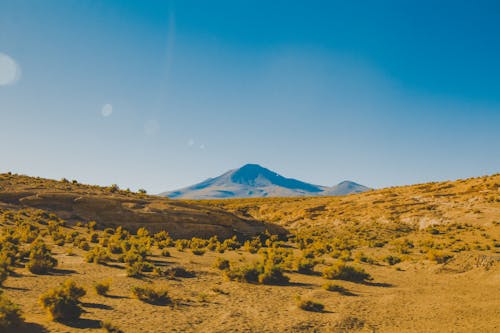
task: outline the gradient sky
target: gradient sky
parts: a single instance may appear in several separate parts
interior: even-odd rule
[[[500,171],[500,1],[491,1],[183,1],[0,0],[0,170],[58,179],[65,177],[87,183],[146,189],[151,193],[183,187],[248,163],[257,163],[290,177],[317,184],[332,185],[348,178],[373,188],[492,174]]]

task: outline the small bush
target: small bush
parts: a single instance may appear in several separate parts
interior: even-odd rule
[[[28,264],[26,265],[30,272],[34,274],[46,274],[56,266],[58,262],[51,254],[50,249],[42,241],[38,241],[33,243],[30,251]]]
[[[172,279],[180,277],[185,278],[190,278],[195,276],[195,272],[189,271],[184,268],[180,266],[172,266],[174,267],[169,267],[159,272],[159,275],[167,277]]]
[[[321,303],[310,300],[303,300],[299,298],[297,301],[297,306],[301,309],[306,311],[317,312],[322,312],[324,309],[324,305]]]
[[[110,282],[108,281],[103,281],[101,282],[97,282],[94,284],[94,288],[97,294],[100,295],[104,296],[109,292],[110,286]]]
[[[384,260],[386,262],[390,265],[394,265],[400,263],[401,261],[400,257],[389,255],[385,257]]]
[[[341,263],[338,263],[328,268],[323,271],[323,277],[329,279],[335,279],[351,281],[358,282],[370,279],[370,275],[360,268],[358,268]]]
[[[226,278],[232,281],[273,285],[283,285],[289,283],[289,278],[283,274],[283,270],[280,266],[276,265],[271,261],[264,262],[266,263],[259,262],[249,265],[232,269],[228,269],[223,272]]]
[[[20,308],[4,296],[0,294],[0,331],[5,332],[3,331],[10,332],[8,331],[15,332],[16,327],[17,328],[23,324],[23,320]]]
[[[427,253],[427,257],[428,259],[437,263],[442,264],[448,262],[453,256],[447,253],[439,251],[432,250]]]
[[[167,305],[173,303],[166,290],[155,290],[149,287],[138,287],[136,286],[131,289],[133,296],[142,301],[150,304],[159,305]]]
[[[350,292],[344,287],[340,285],[333,283],[327,283],[322,286],[325,290],[333,292],[337,292],[343,295],[355,295]]]
[[[142,274],[143,269],[144,265],[144,262],[140,261],[139,261],[128,264],[127,262],[126,267],[126,275],[129,277],[140,277]]]
[[[191,252],[195,255],[201,256],[202,255],[206,253],[206,250],[203,248],[194,248],[196,249],[192,249]]]
[[[163,248],[161,252],[161,255],[165,257],[170,257],[171,255],[170,251],[166,248]]]
[[[51,319],[55,321],[69,321],[78,319],[82,313],[82,309],[80,305],[80,298],[84,296],[86,293],[84,289],[76,285],[72,280],[68,280],[58,288],[53,289],[40,296],[40,304],[49,314]]]
[[[111,260],[108,250],[100,246],[95,246],[91,251],[87,252],[86,256],[85,257],[86,261],[90,263],[92,262],[98,264],[105,264],[109,261]]]
[[[317,262],[313,259],[302,257],[303,258],[299,258],[296,264],[297,272],[304,274],[314,274],[314,268]]]
[[[218,257],[215,262],[214,265],[214,267],[220,270],[225,270],[230,268],[230,264],[228,260],[220,257]]]

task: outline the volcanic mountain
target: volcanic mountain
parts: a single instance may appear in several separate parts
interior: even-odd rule
[[[269,197],[321,196],[343,195],[363,192],[369,190],[369,188],[359,184],[349,181],[344,181],[332,187],[316,185],[311,184],[294,179],[284,177],[268,169],[256,164],[248,164],[238,169],[231,170],[217,177],[208,179],[200,183],[188,187],[173,191],[160,193],[160,195],[172,198],[187,199],[205,199],[228,198]]]

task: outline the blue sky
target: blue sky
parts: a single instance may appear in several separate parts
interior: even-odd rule
[[[184,1],[1,0],[0,13],[0,170],[59,179],[64,177],[88,183],[146,189],[152,193],[183,187],[248,163],[258,163],[284,175],[322,185],[332,185],[349,178],[372,188],[475,176],[500,172],[500,4],[496,1]]]

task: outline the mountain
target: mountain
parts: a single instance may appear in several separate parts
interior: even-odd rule
[[[268,197],[322,196],[344,195],[354,193],[359,193],[369,190],[369,188],[359,184],[349,181],[344,181],[332,187],[309,184],[295,179],[284,177],[268,169],[256,164],[248,164],[238,169],[231,170],[215,178],[210,178],[200,183],[188,187],[173,191],[160,193],[160,195],[172,198],[185,199],[204,199],[227,198]]]

